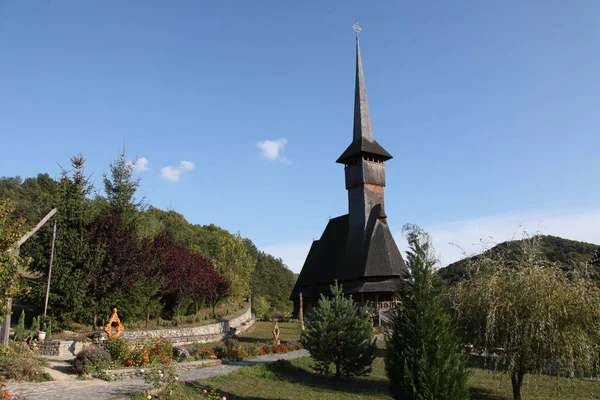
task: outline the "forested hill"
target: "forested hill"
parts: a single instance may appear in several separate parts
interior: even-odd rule
[[[589,262],[597,259],[600,249],[598,245],[546,235],[540,235],[540,243],[544,254],[550,262],[555,262],[566,268],[578,262]],[[438,270],[439,275],[447,282],[454,283],[466,278],[468,265],[473,261],[482,256],[480,255],[463,259]],[[522,240],[514,240],[501,243],[484,252],[485,256],[501,254],[507,255],[519,251],[519,245]]]
[[[296,280],[295,274],[279,259],[257,249],[252,240],[227,231],[213,224],[205,225],[191,224],[180,214],[171,210],[167,211],[143,204],[135,195],[140,182],[133,177],[123,152],[110,166],[110,172],[103,180],[103,187],[95,188],[83,171],[84,158],[71,158],[72,168],[56,180],[45,173],[30,178],[0,177],[0,199],[11,199],[16,206],[13,217],[24,217],[28,224],[35,225],[55,206],[60,210],[53,219],[59,222],[49,305],[49,312],[65,325],[72,322],[89,323],[97,311],[106,309],[109,300],[121,306],[131,321],[148,315],[152,318],[194,314],[198,307],[204,307],[227,296],[234,302],[250,294],[254,302],[258,301],[271,314],[282,314],[291,312],[291,303],[288,299]],[[30,304],[43,304],[53,224],[48,223],[21,247],[21,254],[33,258],[29,270],[38,278],[27,283],[32,289],[25,300]],[[132,289],[138,298],[146,296],[143,307],[137,304],[124,304],[132,301]],[[225,286],[220,286],[220,279],[226,281]],[[218,276],[210,275],[213,269]]]

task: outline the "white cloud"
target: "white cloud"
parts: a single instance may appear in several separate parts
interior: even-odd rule
[[[280,138],[275,140],[266,140],[257,144],[258,149],[259,148],[262,157],[268,160],[281,162],[291,164],[291,161],[282,155],[285,146],[288,142],[287,139]]]
[[[133,161],[128,161],[127,164],[132,170],[133,172],[142,173],[147,171],[150,169],[146,166],[150,163],[148,159],[144,157],[139,157],[136,161],[132,162]]]
[[[177,182],[181,180],[181,176],[185,173],[195,169],[194,163],[189,161],[184,160],[179,163],[178,167],[167,166],[161,169],[161,174],[163,178],[169,181],[173,182]]]
[[[504,241],[514,239],[521,239],[524,231],[531,235],[538,233],[562,237],[562,238],[600,244],[600,209],[577,210],[537,213],[508,213],[421,227],[431,235],[433,243],[440,260],[440,266],[444,266],[461,259],[466,255],[477,253]],[[277,257],[282,258],[285,264],[294,272],[300,272],[312,242],[308,237],[306,241],[282,243],[265,246],[262,250]],[[405,252],[407,245],[401,231],[392,233],[401,251]],[[320,235],[321,231],[314,234]]]

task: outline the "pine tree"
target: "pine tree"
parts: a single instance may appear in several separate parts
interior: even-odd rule
[[[455,333],[449,315],[443,306],[440,283],[433,270],[436,262],[428,235],[415,226],[408,225],[405,229],[409,245],[407,257],[410,274],[399,291],[398,296],[401,304],[391,318],[390,329],[385,333],[388,350],[387,373],[392,383],[392,391],[395,398],[411,400],[432,400],[436,399],[457,400],[469,399],[469,395],[467,383],[468,371],[465,358],[459,354]]]
[[[331,286],[332,299],[329,299],[322,295],[318,303],[318,307],[312,310],[306,323],[306,327],[301,336],[301,343],[310,353],[316,364],[315,370],[325,374],[329,374],[331,365],[335,364],[335,377],[369,374],[374,358],[375,344],[369,310],[365,306],[360,306],[350,297],[344,296],[342,286],[337,284]]]
[[[103,177],[103,183],[110,209],[122,217],[123,223],[126,227],[133,227],[139,216],[138,211],[142,211],[145,207],[145,199],[135,200],[135,194],[140,184],[141,177],[133,178],[134,164],[127,160],[124,148],[119,154],[117,160],[110,163],[110,177],[105,173]]]
[[[20,341],[24,340],[25,336],[25,312],[23,309],[22,312],[18,321],[18,325],[15,329],[14,338],[15,341]]]

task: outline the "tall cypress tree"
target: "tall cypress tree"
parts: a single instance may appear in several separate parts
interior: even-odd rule
[[[459,354],[455,333],[450,317],[443,305],[439,278],[434,274],[433,267],[436,262],[428,235],[416,226],[408,225],[405,230],[409,245],[407,258],[410,274],[398,294],[401,306],[392,315],[390,329],[385,333],[388,350],[387,373],[392,383],[392,391],[395,398],[410,400],[465,400],[469,398],[467,382],[468,372],[465,358]]]
[[[22,341],[25,337],[25,310],[22,310],[22,312],[18,321],[18,325],[15,329],[14,337],[14,341]]]

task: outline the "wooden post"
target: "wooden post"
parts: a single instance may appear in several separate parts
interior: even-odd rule
[[[36,232],[58,211],[54,208],[30,231],[23,236],[16,244],[14,249],[8,250],[18,257],[19,256],[20,246],[27,240]],[[10,329],[11,319],[12,300],[10,297],[7,301],[8,312],[0,326],[0,336],[1,344],[8,347],[8,342]]]
[[[299,295],[299,318],[301,326],[301,330],[304,331],[303,309],[303,299],[302,292],[300,292]]]
[[[45,325],[41,328],[45,330],[45,326],[47,310],[48,301],[50,285],[51,281],[51,275],[53,262],[53,258],[55,243],[56,229],[57,225],[56,220],[54,223],[51,250],[49,269],[46,294],[45,299],[44,311],[43,316],[43,324]]]

